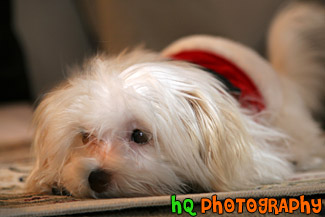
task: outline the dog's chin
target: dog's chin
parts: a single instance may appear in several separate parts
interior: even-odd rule
[[[72,160],[63,167],[62,171],[61,176],[58,183],[55,183],[59,193],[63,192],[78,197],[86,197],[95,196],[92,194],[94,194],[89,187],[89,185],[87,181],[87,177],[89,176],[89,172],[97,167],[97,162],[95,159],[89,158],[83,158],[79,157],[79,158]]]

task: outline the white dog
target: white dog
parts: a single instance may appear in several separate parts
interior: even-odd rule
[[[222,38],[206,36],[191,36],[175,42],[160,54],[139,50],[113,58],[108,58],[104,55],[98,55],[86,62],[83,67],[75,70],[73,76],[46,96],[35,112],[36,129],[34,143],[37,161],[27,181],[28,190],[37,192],[66,191],[75,196],[82,197],[115,197],[157,195],[179,193],[239,190],[262,184],[278,182],[296,170],[315,168],[321,165],[325,147],[320,128],[311,116],[322,111],[320,102],[325,93],[325,15],[324,8],[312,1],[295,3],[279,13],[272,25],[269,36],[269,47],[270,65],[253,51],[239,44]]]

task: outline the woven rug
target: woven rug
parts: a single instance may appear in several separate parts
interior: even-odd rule
[[[163,216],[178,215],[172,212],[171,207],[171,196],[147,197],[131,198],[109,199],[81,199],[68,196],[47,195],[30,193],[25,193],[23,188],[26,177],[31,168],[31,163],[27,161],[23,163],[4,163],[0,165],[0,216],[47,216],[66,215],[101,216],[109,215],[112,216]],[[254,189],[247,191],[227,192],[181,195],[176,196],[177,201],[184,201],[184,199],[189,198],[194,202],[194,206],[193,211],[196,211],[197,216],[203,215],[208,216],[214,214],[211,210],[205,214],[200,213],[201,205],[201,198],[212,198],[213,195],[217,195],[217,199],[224,202],[226,199],[247,198],[275,198],[280,201],[283,198],[298,198],[303,194],[306,200],[322,198],[322,211],[317,214],[312,213],[308,216],[318,216],[325,213],[324,201],[323,198],[325,194],[325,172],[310,172],[295,175],[288,180],[278,184],[267,185],[259,186]],[[224,211],[224,216],[235,215],[236,211],[232,213],[228,213]],[[298,208],[292,213],[299,215],[300,211]],[[187,213],[183,210],[183,215],[192,216]],[[260,213],[256,212],[250,215],[257,215]],[[284,212],[278,214],[288,215]],[[246,208],[243,213],[247,212]]]

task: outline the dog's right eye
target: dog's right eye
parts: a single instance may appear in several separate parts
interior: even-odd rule
[[[85,132],[82,132],[81,135],[82,139],[81,137],[83,144],[88,144],[90,140],[90,134]]]

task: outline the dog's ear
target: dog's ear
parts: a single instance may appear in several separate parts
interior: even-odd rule
[[[45,98],[38,106],[34,113],[34,119],[33,121],[35,128],[34,136],[33,140],[32,149],[34,155],[35,161],[33,169],[26,181],[26,187],[28,191],[35,192],[40,192],[49,191],[44,180],[49,173],[49,164],[48,153],[44,153],[47,145],[48,131],[48,125],[51,123],[46,123],[47,103],[48,99]]]
[[[205,165],[208,173],[206,177],[209,177],[210,188],[215,191],[220,191],[241,189],[254,184],[278,180],[291,170],[285,161],[275,154],[271,147],[273,142],[279,140],[279,134],[271,129],[264,127],[254,120],[254,116],[246,115],[234,99],[226,93],[219,93],[215,89],[215,93],[203,94],[199,92],[195,92],[187,93],[187,100],[191,107],[195,115],[198,132],[188,125],[188,131],[191,137],[197,144],[200,156]]]
[[[229,186],[234,186],[234,180],[236,176],[237,167],[241,165],[245,161],[249,161],[250,159],[246,157],[249,156],[251,139],[247,133],[243,125],[238,111],[234,111],[237,105],[230,100],[225,99],[226,96],[219,95],[214,96],[219,98],[215,105],[211,99],[207,99],[206,96],[197,92],[188,93],[187,100],[191,107],[195,115],[198,132],[194,132],[192,127],[188,127],[191,137],[197,137],[194,139],[198,142],[199,152],[201,158],[210,174],[206,177],[213,177],[209,181],[213,190],[231,190]]]
[[[61,111],[62,106],[58,105],[64,100],[60,93],[67,88],[67,84],[65,84],[60,86],[55,90],[47,95],[41,102],[35,110],[33,122],[35,129],[32,147],[35,159],[35,164],[32,171],[26,181],[26,187],[28,191],[39,192],[50,192],[53,184],[57,178],[59,172],[57,168],[62,164],[68,147],[59,144],[66,142],[68,138],[63,138],[64,134],[61,132],[62,128],[61,124],[63,120],[58,115]]]

